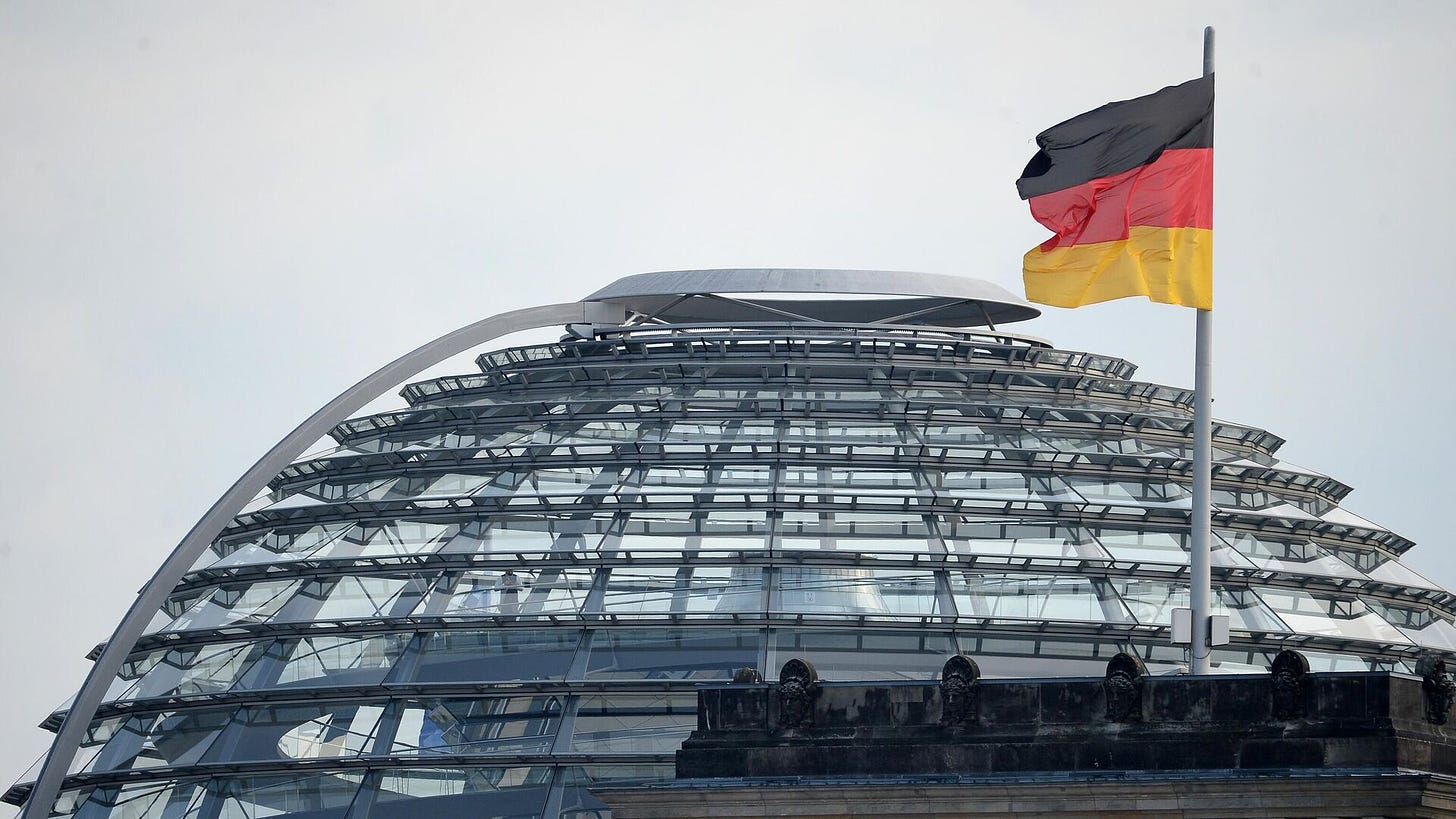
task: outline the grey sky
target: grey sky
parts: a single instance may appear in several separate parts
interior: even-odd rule
[[[1348,507],[1419,542],[1410,564],[1456,586],[1456,561],[1444,532],[1444,465],[1453,463],[1452,267],[1442,248],[1456,213],[1454,4],[1442,3],[566,3],[179,3],[6,3],[0,6],[0,445],[0,649],[7,662],[0,699],[0,778],[8,784],[43,750],[50,735],[32,727],[81,682],[85,652],[109,633],[133,594],[206,507],[279,436],[358,377],[420,342],[496,311],[584,295],[621,274],[688,267],[799,266],[905,269],[979,276],[1019,291],[1019,256],[1045,237],[1012,187],[1040,129],[1086,109],[1197,75],[1202,25],[1218,27],[1216,414],[1284,435],[1288,459],[1355,485]],[[1149,381],[1191,385],[1192,314],[1186,310],[1131,300],[1047,315],[1019,328],[1071,347],[1127,356]]]

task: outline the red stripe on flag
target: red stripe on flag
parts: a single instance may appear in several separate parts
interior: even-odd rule
[[[1209,148],[1166,150],[1154,162],[1113,176],[1096,179],[1081,185],[1031,198],[1029,202],[1034,218],[1057,235],[1040,246],[1043,251],[1075,245],[1125,240],[1132,226],[1212,228],[1213,151]]]

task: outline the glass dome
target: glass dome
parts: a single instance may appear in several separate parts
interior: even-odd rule
[[[1184,650],[1168,642],[1173,609],[1187,606],[1191,393],[1132,380],[1134,365],[973,324],[962,293],[953,327],[878,304],[879,315],[794,315],[793,302],[729,299],[735,322],[702,322],[709,310],[675,314],[667,298],[615,325],[573,326],[562,342],[486,352],[476,373],[409,384],[403,409],[348,420],[334,430],[337,447],[296,460],[210,544],[133,647],[72,762],[55,814],[80,817],[606,817],[591,784],[671,776],[673,752],[696,724],[694,686],[752,666],[770,677],[789,657],[807,658],[827,680],[932,679],[950,653],[971,653],[987,677],[1098,675],[1115,652],[1134,652],[1157,674],[1185,666]],[[1214,427],[1214,610],[1231,618],[1231,643],[1213,651],[1216,671],[1263,670],[1280,648],[1297,647],[1317,669],[1411,669],[1420,653],[1456,649],[1452,596],[1398,561],[1411,542],[1340,508],[1346,484],[1278,459],[1280,437],[1226,421]],[[4,798],[19,805],[35,776],[27,775]]]

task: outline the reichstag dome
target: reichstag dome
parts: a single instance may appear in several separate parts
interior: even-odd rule
[[[1119,650],[1142,656],[1152,674],[1180,672],[1186,650],[1169,642],[1172,610],[1188,606],[1191,392],[1137,381],[1129,361],[1059,348],[1005,328],[1040,311],[996,286],[970,279],[907,273],[754,269],[655,273],[626,277],[581,300],[495,315],[405,355],[321,410],[260,461],[178,546],[104,648],[85,688],[43,725],[58,733],[51,764],[39,763],[3,796],[12,805],[58,792],[52,812],[27,804],[27,817],[182,819],[609,816],[591,786],[672,776],[673,753],[696,724],[694,686],[751,666],[771,678],[788,658],[808,658],[826,680],[932,679],[953,652],[973,654],[987,677],[1099,675]],[[1231,618],[1231,642],[1214,650],[1215,671],[1263,671],[1280,648],[1298,648],[1318,670],[1412,670],[1420,654],[1456,650],[1456,598],[1400,563],[1411,542],[1339,507],[1349,485],[1279,459],[1277,434],[1225,420],[1214,425],[1213,610]],[[359,408],[443,359],[516,331],[564,327],[560,342],[484,351],[478,372],[406,384],[401,409],[358,417]],[[327,432],[332,448],[302,454]]]

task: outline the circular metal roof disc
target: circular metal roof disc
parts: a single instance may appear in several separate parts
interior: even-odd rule
[[[1022,321],[1039,316],[1042,310],[995,284],[972,278],[912,272],[826,269],[716,269],[651,272],[624,277],[591,294],[584,300],[610,302],[669,323],[722,323],[804,321],[856,324],[878,323],[956,327],[977,327]]]

